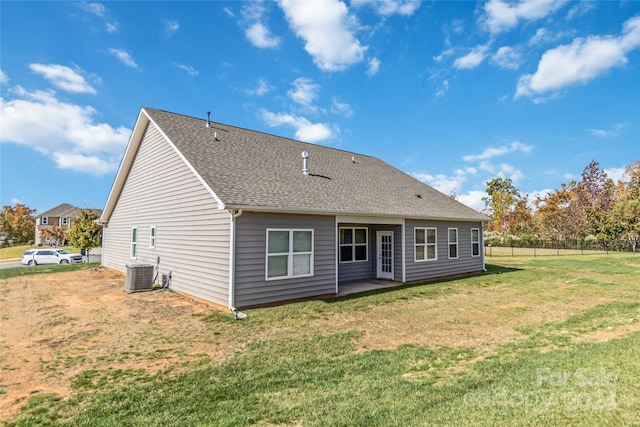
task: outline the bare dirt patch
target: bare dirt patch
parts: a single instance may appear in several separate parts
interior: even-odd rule
[[[70,382],[77,374],[88,369],[143,369],[151,373],[171,367],[178,368],[223,358],[221,339],[199,317],[212,309],[208,306],[173,293],[159,292],[128,294],[124,292],[125,275],[100,268],[75,272],[28,276],[8,280],[2,285],[0,300],[0,391],[0,419],[5,419],[17,410],[29,396],[40,393],[54,393],[65,398],[71,393]]]

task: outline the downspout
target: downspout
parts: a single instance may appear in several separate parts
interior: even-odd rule
[[[235,249],[236,227],[236,219],[242,215],[244,210],[239,209],[236,211],[230,210],[231,219],[230,230],[230,248],[229,271],[229,310],[233,311],[235,308]]]

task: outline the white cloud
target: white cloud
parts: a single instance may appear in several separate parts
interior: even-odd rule
[[[640,15],[628,20],[624,23],[622,33],[619,37],[605,36],[594,36],[586,38],[577,38],[571,44],[559,46],[544,53],[538,65],[537,71],[533,74],[524,75],[519,79],[515,97],[526,96],[535,96],[550,93],[557,92],[566,87],[577,84],[583,84],[603,74],[612,68],[627,63],[626,53],[640,46]]]
[[[421,1],[417,0],[387,0],[383,1],[377,0],[352,0],[351,4],[356,7],[367,5],[373,7],[378,14],[385,17],[389,17],[396,14],[404,16],[411,16],[421,5]]]
[[[349,15],[346,5],[342,1],[336,0],[312,1],[288,0],[280,0],[279,4],[285,14],[290,26],[299,38],[305,40],[305,50],[312,56],[314,63],[323,71],[341,71],[363,60],[367,47],[361,45],[354,35],[352,30],[356,25],[355,18]]]
[[[441,54],[432,58],[435,62],[440,62],[455,53],[455,51],[453,48],[449,48],[441,53]]]
[[[117,165],[112,162],[106,161],[94,155],[90,156],[79,154],[57,152],[52,154],[57,166],[62,169],[66,169],[98,176],[104,175],[113,171]]]
[[[266,110],[261,110],[261,119],[270,127],[276,127],[286,125],[293,127],[295,131],[296,138],[302,141],[313,143],[333,138],[335,136],[336,130],[324,123],[312,123],[306,118],[290,114],[280,113],[273,113]]]
[[[499,48],[497,52],[492,56],[492,62],[496,64],[500,67],[506,69],[511,69],[515,70],[518,69],[522,62],[522,59],[519,51],[512,47],[504,46]]]
[[[596,8],[596,2],[591,0],[585,1],[580,1],[576,4],[568,11],[567,15],[567,19],[570,20],[578,16],[584,15],[590,12]]]
[[[524,178],[524,176],[522,172],[514,167],[505,163],[499,164],[498,176],[505,179],[510,179],[514,184]]]
[[[606,138],[618,136],[624,129],[631,125],[628,123],[619,123],[615,125],[610,129],[606,130],[600,129],[586,129],[592,135],[601,138]]]
[[[439,191],[447,195],[450,195],[455,192],[458,192],[467,178],[467,172],[461,169],[455,170],[453,175],[438,174],[434,175],[426,173],[417,172],[410,174],[415,178],[429,185]]]
[[[374,75],[378,73],[381,63],[377,58],[373,58],[369,60],[369,62],[367,70],[367,75]]]
[[[266,79],[262,78],[258,80],[258,84],[256,88],[254,89],[248,89],[244,91],[249,95],[254,96],[262,96],[264,95],[275,88],[274,86],[270,85]]]
[[[176,63],[175,66],[183,70],[192,76],[196,76],[199,75],[199,71],[190,65],[186,64],[180,64]]]
[[[109,53],[114,56],[124,64],[130,67],[138,69],[138,65],[130,54],[123,49],[109,48]]]
[[[494,34],[507,31],[517,26],[520,21],[530,21],[540,19],[554,13],[562,7],[568,0],[522,0],[516,1],[490,0],[484,6],[485,14],[483,18],[485,24],[490,32]]]
[[[165,20],[165,29],[167,36],[171,36],[180,28],[180,24],[176,21],[170,20]]]
[[[294,89],[288,91],[287,93],[290,99],[301,106],[316,110],[314,104],[318,98],[318,92],[321,87],[310,78],[300,77],[292,82]]]
[[[475,210],[481,212],[485,209],[485,203],[482,199],[487,196],[487,193],[484,191],[473,190],[463,194],[458,195],[457,199],[458,201]]]
[[[607,176],[607,177],[611,179],[616,183],[621,180],[625,177],[626,168],[625,167],[621,167],[619,168],[607,168],[603,169]]]
[[[280,39],[271,35],[270,31],[264,24],[260,23],[255,23],[246,29],[246,36],[254,46],[261,48],[272,48],[277,47],[280,43]]]
[[[235,16],[234,12],[230,9],[228,7],[224,7],[223,10],[229,17],[234,18]]]
[[[2,118],[2,143],[14,143],[27,146],[53,159],[59,167],[98,175],[113,171],[117,168],[120,158],[129,138],[131,130],[124,127],[115,128],[105,123],[96,123],[93,118],[97,113],[93,107],[75,105],[58,100],[53,91],[43,91],[29,92],[18,86],[13,92],[18,97],[10,100],[0,99],[0,114]],[[94,166],[89,170],[82,159],[87,159]]]
[[[85,1],[78,3],[78,7],[86,12],[96,16],[102,20],[105,24],[107,32],[112,33],[116,32],[118,28],[118,22],[109,22],[107,19],[107,9],[102,3],[92,2],[83,2]]]
[[[24,202],[20,199],[16,198],[12,198],[10,201],[10,203],[13,207],[14,206],[18,204],[24,204]]]
[[[8,84],[9,80],[10,80],[8,76],[5,74],[3,70],[0,70],[0,84],[4,85]]]
[[[74,93],[83,93],[96,94],[96,90],[88,84],[82,76],[70,68],[66,66],[54,64],[41,64],[35,63],[28,66],[34,72],[41,75],[52,83],[56,87],[63,90]]]
[[[456,59],[453,64],[456,69],[472,69],[477,67],[483,62],[487,55],[489,44],[479,45],[474,48],[467,54],[463,56]]]
[[[440,86],[436,89],[436,94],[435,92],[436,97],[441,97],[445,95],[448,91],[449,87],[449,80],[445,79],[440,82]]]
[[[275,48],[279,46],[281,39],[273,35],[267,26],[265,15],[266,11],[262,1],[255,1],[253,2],[245,2],[242,11],[242,16],[241,25],[245,27],[245,35],[251,44],[259,48]]]
[[[504,146],[493,148],[486,148],[482,153],[474,155],[467,155],[463,156],[463,161],[485,161],[495,157],[501,156],[509,153],[516,152],[521,152],[526,154],[530,152],[533,148],[533,146],[524,144],[518,141],[513,142]],[[487,165],[481,163],[481,167],[487,168]]]
[[[335,96],[332,100],[332,106],[331,110],[334,114],[338,114],[344,116],[348,118],[352,117],[354,113],[352,107],[347,103],[342,103],[338,101],[336,97]]]

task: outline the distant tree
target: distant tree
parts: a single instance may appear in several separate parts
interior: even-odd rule
[[[568,185],[563,183],[561,189],[552,192],[541,198],[539,197],[535,202],[536,207],[535,216],[540,232],[543,236],[551,239],[557,241],[575,237],[578,232],[574,217],[575,213],[572,209],[572,202],[575,196],[574,190],[576,184],[573,182]]]
[[[98,216],[95,211],[89,210],[80,210],[74,217],[70,228],[67,234],[67,239],[70,244],[85,250],[87,255],[88,255],[92,248],[99,247],[101,243],[102,226],[97,222]]]
[[[626,182],[621,180],[616,187],[616,199],[610,214],[610,222],[616,236],[622,236],[629,240],[633,252],[636,252],[640,238],[640,161],[637,161],[633,164],[627,166],[625,174],[628,179]]]
[[[30,208],[23,204],[16,204],[15,206],[5,205],[0,213],[0,229],[5,238],[3,242],[3,246],[26,244],[30,241],[34,239],[35,225],[35,220],[33,216],[36,210]]]
[[[486,209],[492,218],[492,221],[488,228],[489,231],[496,231],[504,235],[509,234],[510,222],[510,215],[514,206],[520,199],[520,192],[513,184],[511,179],[498,178],[494,178],[487,182],[487,186],[486,190],[487,196],[482,198],[485,204]]]
[[[57,246],[61,245],[65,241],[67,232],[66,228],[61,227],[57,225],[52,225],[51,227],[45,228],[40,231],[41,236],[44,237],[45,241],[50,244]]]
[[[591,234],[596,236],[600,240],[606,240],[613,237],[610,225],[608,221],[608,217],[615,200],[615,185],[613,181],[607,177],[606,172],[600,168],[598,163],[594,160],[584,168],[582,175],[582,179],[577,185],[575,189],[575,196],[571,207],[574,213],[574,220],[579,227],[581,237]]]

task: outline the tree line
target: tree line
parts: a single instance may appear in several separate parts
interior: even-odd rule
[[[632,250],[636,251],[640,234],[640,159],[626,167],[624,175],[618,182],[614,182],[599,165],[597,161],[593,161],[584,168],[580,180],[562,184],[560,188],[530,201],[527,194],[523,195],[510,179],[494,178],[487,182],[485,202],[485,210],[492,220],[486,230],[485,242],[498,244],[532,246],[544,241],[549,241],[559,244],[563,242],[597,242],[605,247],[613,241],[625,241]]]

